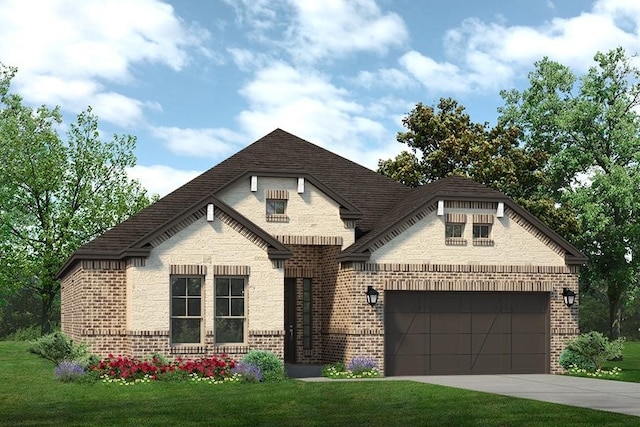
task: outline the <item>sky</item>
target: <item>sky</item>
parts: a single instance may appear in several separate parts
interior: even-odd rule
[[[163,196],[278,127],[374,170],[379,159],[390,159],[406,148],[395,140],[397,132],[403,131],[402,120],[418,102],[435,107],[440,97],[452,97],[464,106],[473,121],[495,124],[501,104],[500,89],[524,89],[535,62],[546,56],[571,67],[578,75],[592,66],[594,53],[622,46],[630,54],[640,52],[640,1],[620,0],[207,0],[0,0],[0,63],[19,68],[11,88],[30,105],[60,106],[67,124],[90,105],[99,117],[102,139],[109,140],[114,133],[137,136],[137,165],[127,172],[153,193]]]

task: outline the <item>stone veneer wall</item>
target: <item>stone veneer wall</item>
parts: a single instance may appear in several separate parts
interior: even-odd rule
[[[567,341],[579,334],[577,304],[569,309],[562,302],[562,287],[578,290],[578,267],[515,266],[377,264],[355,263],[343,266],[338,273],[338,279],[330,297],[331,305],[323,345],[323,359],[327,362],[341,361],[346,363],[354,356],[362,355],[376,358],[384,374],[384,290],[431,291],[479,291],[550,292],[550,373],[557,373],[563,370],[558,364],[559,355]],[[365,303],[364,294],[368,285],[374,286],[380,293],[378,303],[374,308]]]

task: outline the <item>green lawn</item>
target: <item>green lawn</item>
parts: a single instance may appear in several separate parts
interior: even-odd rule
[[[605,365],[605,368],[613,368],[615,365],[623,370],[617,379],[624,381],[635,382],[640,382],[640,341],[627,341],[624,346],[623,355],[623,361],[610,362]]]
[[[189,383],[155,383],[124,386],[101,384],[66,384],[53,381],[53,364],[26,352],[25,343],[0,342],[0,425],[15,426],[122,425],[142,426],[151,425],[165,426],[216,425],[240,426],[251,425],[294,426],[307,425],[330,426],[350,425],[411,426],[415,425],[536,426],[562,425],[567,426],[638,425],[638,418],[616,414],[410,382],[368,381],[309,383],[292,380],[274,384],[233,384],[213,385]]]

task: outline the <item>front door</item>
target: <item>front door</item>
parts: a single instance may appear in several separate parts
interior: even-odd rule
[[[296,278],[285,278],[285,283],[284,296],[285,300],[284,321],[285,338],[284,347],[284,358],[287,363],[296,363]]]

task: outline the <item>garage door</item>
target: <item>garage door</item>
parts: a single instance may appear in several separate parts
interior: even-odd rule
[[[475,292],[426,292],[386,291],[385,296],[385,375],[495,374],[518,373],[547,373],[549,369],[549,293]]]

